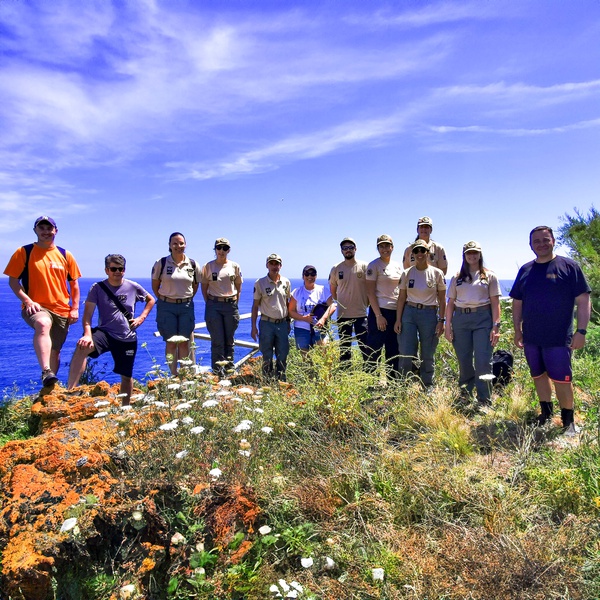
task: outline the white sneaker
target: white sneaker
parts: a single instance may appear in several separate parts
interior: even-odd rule
[[[564,429],[563,434],[565,437],[572,438],[576,437],[580,432],[580,428],[578,427],[573,423],[572,423]]]

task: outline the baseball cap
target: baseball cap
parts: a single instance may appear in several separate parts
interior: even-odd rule
[[[46,216],[41,216],[36,219],[36,220],[34,224],[34,227],[38,226],[40,223],[45,222],[50,223],[48,224],[52,225],[56,230],[57,228],[56,222],[50,217]]]
[[[214,245],[215,245],[215,248],[218,245],[223,245],[232,246],[227,238],[217,238]]]
[[[305,265],[302,271],[303,272],[303,276],[305,272],[309,270],[315,270],[313,271],[317,272],[317,270],[315,266],[311,265]]]
[[[350,237],[346,237],[340,242],[340,246],[344,245],[347,242],[352,244],[356,247],[356,243],[354,239]]]
[[[420,239],[417,239],[411,246],[411,250],[413,250],[418,247],[422,247],[426,249],[428,252],[429,248],[429,244],[424,240]]]
[[[281,264],[282,264],[282,260],[280,256],[274,252],[267,257],[266,262],[267,264],[272,261],[275,261],[280,263]]]
[[[419,218],[417,225],[417,227],[418,227],[422,225],[428,225],[433,228],[433,223],[431,218],[427,216],[422,216],[424,217]]]
[[[393,245],[393,242],[392,237],[386,234],[381,234],[377,239],[377,246],[383,243],[388,243],[392,245]]]
[[[482,252],[481,245],[477,242],[472,240],[468,242],[463,245],[463,254],[469,251],[475,251]]]

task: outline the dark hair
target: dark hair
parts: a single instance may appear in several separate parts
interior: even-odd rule
[[[126,259],[122,255],[118,254],[110,254],[105,257],[105,268],[109,268],[110,263],[114,263],[125,268],[126,264]]]
[[[182,233],[178,232],[173,232],[169,237],[169,252],[171,252],[170,245],[171,242],[173,237],[177,236],[181,236],[184,240],[185,244],[186,243],[186,239],[184,235]]]
[[[463,253],[463,257],[461,267],[459,272],[456,277],[470,283],[472,282],[472,277],[470,271],[469,266],[465,258],[466,253]],[[487,270],[484,266],[483,256],[480,251],[480,255],[478,263],[478,268],[480,275],[480,280],[487,280]]]
[[[535,232],[539,231],[548,230],[553,240],[555,239],[554,236],[552,228],[548,226],[538,226],[533,229],[530,231],[529,238],[530,245],[532,236]]]

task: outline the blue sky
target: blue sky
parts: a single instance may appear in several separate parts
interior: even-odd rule
[[[32,240],[33,219],[42,214],[52,215],[60,225],[57,242],[73,251],[86,277],[101,277],[104,254],[117,251],[127,256],[129,277],[147,277],[153,261],[166,253],[168,235],[177,229],[187,236],[188,254],[201,263],[211,259],[214,239],[223,235],[232,241],[231,258],[240,263],[247,279],[264,274],[264,258],[273,251],[284,256],[283,274],[299,278],[303,264],[316,264],[321,277],[340,259],[339,241],[348,234],[357,239],[359,259],[376,258],[375,238],[382,233],[393,235],[398,261],[406,244],[414,238],[417,218],[426,214],[434,220],[433,237],[447,248],[451,272],[459,267],[462,243],[474,238],[482,243],[487,265],[505,279],[513,278],[519,265],[533,258],[527,243],[528,230],[539,224],[559,225],[561,216],[577,207],[586,213],[600,195],[600,3],[596,0],[483,1],[469,2],[202,2],[178,0],[78,1],[0,0],[0,249],[5,265],[15,248]]]

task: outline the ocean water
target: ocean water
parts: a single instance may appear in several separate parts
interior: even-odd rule
[[[32,345],[33,330],[24,322],[20,315],[20,303],[8,286],[8,279],[4,277],[4,282],[0,283],[0,378],[0,399],[13,394],[13,390],[17,387],[19,395],[31,393],[40,389],[40,371]],[[138,332],[139,345],[134,368],[134,378],[143,382],[145,376],[156,363],[167,369],[164,355],[165,347],[161,337],[156,337],[155,309]],[[80,321],[71,328],[61,354],[62,365],[58,375],[62,383],[66,383],[69,362],[82,331]],[[102,378],[111,383],[120,381],[119,377],[112,373],[112,359],[109,352],[94,361],[96,372],[102,372]],[[253,280],[249,279],[243,285],[239,306],[240,313],[250,313],[252,304]],[[210,341],[196,340],[197,348],[197,363],[202,366],[210,366]],[[235,338],[246,341],[253,341],[250,336],[251,324],[249,318],[241,320]],[[80,282],[81,294],[80,316],[83,314],[83,305],[89,289],[96,279],[82,278]],[[204,303],[199,292],[196,302],[196,323],[204,321]],[[237,347],[235,353],[235,361],[239,360],[251,350]],[[151,279],[136,279],[144,288],[151,293]],[[501,281],[503,293],[507,295],[513,281]],[[291,279],[292,288],[302,285],[302,281],[298,279]],[[137,304],[137,315],[142,309],[142,305]],[[196,332],[207,333],[206,329],[200,329]],[[326,285],[326,281],[319,280],[318,283]],[[140,347],[145,342],[147,347]]]

